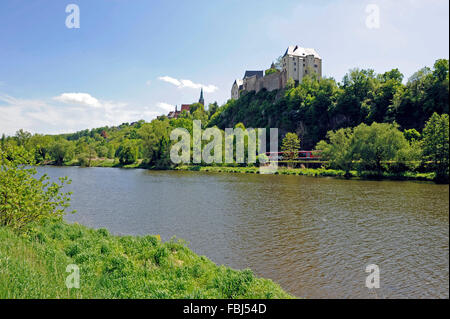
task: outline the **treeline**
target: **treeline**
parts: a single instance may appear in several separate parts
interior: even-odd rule
[[[328,132],[326,140],[322,140],[317,144],[316,149],[321,151],[320,156],[327,161],[326,166],[331,168],[344,170],[348,176],[351,170],[356,170],[360,175],[364,172],[377,176],[381,176],[385,173],[400,175],[409,172],[433,172],[435,175],[434,179],[438,182],[448,182],[449,176],[449,118],[448,114],[439,115],[435,112],[426,123],[422,133],[414,129],[400,131],[397,124],[383,123],[373,123],[369,126],[363,123],[353,128],[345,128]]]
[[[4,148],[8,145],[20,147],[32,155],[34,162],[38,164],[71,165],[94,166],[100,161],[109,166],[125,166],[130,165],[146,167],[167,168],[171,165],[170,160],[170,132],[175,128],[184,127],[192,133],[192,123],[194,119],[202,121],[202,125],[206,127],[212,111],[218,109],[218,104],[209,104],[208,112],[202,104],[195,104],[191,106],[192,113],[183,112],[178,119],[168,119],[165,115],[148,123],[143,120],[131,123],[124,123],[119,126],[113,127],[106,126],[89,130],[85,130],[70,134],[50,135],[32,134],[21,129],[13,136],[6,137],[3,133],[1,140],[1,147]]]

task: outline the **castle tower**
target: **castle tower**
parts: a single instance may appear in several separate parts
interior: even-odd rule
[[[204,105],[203,90],[203,88],[201,88],[201,92],[200,96],[199,101],[200,104]]]

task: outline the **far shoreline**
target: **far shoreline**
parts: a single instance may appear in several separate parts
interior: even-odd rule
[[[400,174],[396,174],[383,172],[381,176],[373,172],[363,172],[359,173],[354,170],[350,171],[350,176],[346,175],[346,171],[323,168],[291,168],[280,166],[275,173],[267,175],[287,175],[298,176],[321,177],[330,177],[338,179],[357,180],[386,181],[386,180],[395,181],[411,181],[434,182],[435,173],[425,173],[407,172]],[[69,167],[74,166],[85,168],[93,167],[108,168],[137,169],[145,169],[153,171],[181,171],[202,172],[223,173],[256,174],[260,174],[259,166],[245,166],[241,167],[237,166],[211,166],[189,165],[182,165],[172,168],[164,168],[150,167],[142,163],[141,160],[133,164],[123,165],[111,159],[105,160],[94,160],[90,166],[82,166],[76,161],[67,162],[57,166],[53,163],[45,163],[40,166]]]

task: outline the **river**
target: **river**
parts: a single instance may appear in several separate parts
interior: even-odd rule
[[[152,171],[137,169],[59,167],[48,166],[37,169],[51,177],[69,176],[73,183],[65,188],[73,192],[71,206],[78,213],[65,216],[69,222],[77,222],[94,228],[105,227],[114,234],[125,235],[159,234],[165,241],[175,236],[184,239],[192,250],[211,259],[216,263],[239,269],[250,268],[256,275],[272,279],[294,296],[308,298],[449,298],[449,186],[424,182],[370,181],[292,176],[169,171]],[[366,267],[370,264],[378,265],[380,272],[380,289],[366,288]]]

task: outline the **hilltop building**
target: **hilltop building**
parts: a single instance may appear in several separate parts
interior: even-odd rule
[[[236,79],[232,85],[231,94],[231,99],[238,99],[242,92],[248,92],[253,91],[258,92],[263,89],[270,91],[280,89],[286,86],[288,79],[292,79],[297,83],[301,82],[304,76],[311,74],[316,74],[320,79],[322,75],[322,59],[314,49],[310,48],[303,48],[297,45],[293,46],[289,46],[286,51],[281,60],[281,70],[264,76],[264,71],[246,71],[242,80]],[[272,62],[271,69],[275,68],[275,66]]]
[[[310,48],[302,48],[296,45],[297,46],[289,46],[286,51],[282,59],[282,63],[283,71],[286,71],[288,80],[290,78],[297,82],[301,82],[305,75],[315,73],[316,73],[320,79],[322,75],[322,59],[314,49]]]
[[[190,110],[191,104],[182,104],[180,109],[179,111],[176,105],[175,110],[176,111],[172,111],[166,116],[170,119],[174,118],[178,118],[180,114],[184,111],[188,112],[189,114]],[[200,96],[198,103],[204,105],[203,89],[201,89]]]

